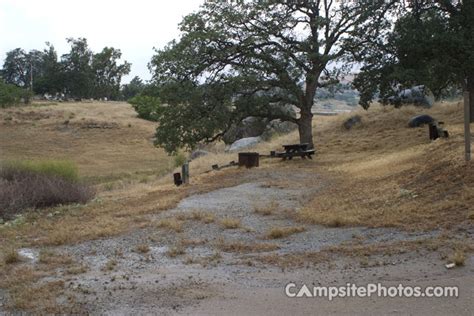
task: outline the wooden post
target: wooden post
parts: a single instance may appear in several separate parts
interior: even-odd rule
[[[182,180],[184,184],[189,183],[189,163],[187,162],[182,165]]]
[[[464,91],[464,123],[465,145],[465,160],[470,162],[471,158],[471,142],[470,131],[471,113],[470,113],[472,109],[469,107],[471,106],[470,101],[470,95],[468,91]]]

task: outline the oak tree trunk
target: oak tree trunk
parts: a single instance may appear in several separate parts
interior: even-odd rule
[[[313,115],[310,110],[308,111],[303,111],[302,109],[300,118],[298,120],[298,127],[300,139],[300,143],[308,143],[310,149],[314,148],[313,140],[312,127],[312,121]]]

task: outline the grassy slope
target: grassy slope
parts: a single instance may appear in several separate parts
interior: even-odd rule
[[[399,109],[374,107],[369,111],[359,111],[364,123],[347,132],[340,126],[347,115],[335,117],[315,117],[314,121],[317,155],[313,161],[296,160],[289,162],[274,160],[262,161],[261,168],[283,168],[297,172],[314,173],[316,182],[322,178],[330,184],[295,216],[305,223],[323,224],[331,226],[358,225],[373,226],[393,226],[408,230],[441,228],[453,236],[460,229],[473,226],[474,178],[472,166],[463,161],[462,107],[459,103],[437,105],[431,111],[409,107]],[[174,187],[169,176],[160,179],[159,174],[168,170],[173,163],[162,151],[152,146],[153,124],[136,119],[130,107],[121,103],[62,104],[55,106],[33,107],[0,111],[0,147],[2,158],[68,158],[78,163],[81,174],[97,182],[116,180],[122,185],[110,187],[99,186],[99,199],[84,206],[68,206],[32,213],[26,217],[25,223],[0,229],[0,257],[7,257],[12,248],[32,246],[39,247],[76,243],[85,240],[120,234],[150,224],[145,214],[158,212],[171,208],[181,199],[188,195],[239,184],[239,174],[247,171],[232,168],[216,173],[202,173],[215,163],[224,164],[237,159],[236,154],[222,153],[223,145],[219,144],[209,149],[214,153],[191,162],[192,184],[178,188]],[[41,276],[54,274],[57,267],[72,264],[50,259],[33,270],[20,265],[0,263],[0,287],[10,289],[16,308],[35,309],[39,301],[53,300],[63,285],[52,283],[31,287]],[[409,117],[425,111],[444,121],[452,137],[429,142],[427,128],[411,129],[406,127]],[[254,149],[262,153],[277,149],[284,143],[298,142],[297,133],[292,133],[259,145]],[[81,128],[92,120],[114,126],[106,129]],[[37,300],[30,300],[29,288],[43,295]],[[68,119],[70,127],[64,128],[63,122]],[[338,250],[353,253],[355,248]],[[55,311],[55,304],[51,303],[51,312]],[[136,175],[149,177],[145,181]],[[44,216],[55,211],[56,216]]]
[[[69,159],[77,163],[81,175],[95,182],[100,182],[138,175],[144,176],[154,174],[161,174],[172,166],[172,161],[162,150],[158,150],[152,146],[155,124],[137,118],[132,108],[127,103],[112,102],[104,103],[95,102],[91,103],[62,103],[43,106],[33,106],[0,110],[0,147],[1,159]]]
[[[474,195],[472,164],[463,162],[463,132],[461,103],[438,104],[431,110],[408,107],[401,109],[374,107],[368,111],[359,110],[363,123],[349,131],[342,128],[341,124],[348,115],[333,117],[314,117],[316,152],[315,160],[305,164],[305,172],[323,174],[331,184],[297,215],[302,221],[333,226],[353,225],[392,226],[408,229],[450,228],[460,224],[472,223]],[[162,150],[154,148],[150,140],[154,128],[153,124],[137,119],[129,106],[118,103],[64,104],[53,106],[4,110],[0,113],[0,135],[10,135],[1,139],[2,158],[70,158],[78,163],[82,175],[98,178],[128,178],[136,173],[153,174],[149,179],[136,178],[114,187],[100,187],[100,200],[83,207],[64,207],[59,210],[65,215],[53,220],[34,214],[30,215],[36,222],[35,228],[25,229],[23,237],[16,239],[28,245],[34,237],[36,244],[60,244],[119,233],[142,224],[141,215],[170,207],[186,195],[238,183],[239,170],[219,171],[220,182],[213,181],[213,173],[203,174],[214,163],[224,164],[237,158],[235,153],[223,153],[221,143],[211,148],[214,153],[191,162],[192,185],[177,189],[172,184],[169,176],[160,179],[158,175],[168,170],[173,163]],[[428,113],[445,122],[452,137],[431,142],[428,138],[427,128],[409,129],[406,124],[410,117],[421,112]],[[277,149],[284,143],[297,142],[298,138],[295,132],[261,144],[254,149],[262,153]],[[267,160],[262,163],[262,168],[299,168],[300,164],[285,163],[275,160]],[[116,124],[119,128],[101,129],[83,129],[80,124],[92,121]],[[0,231],[0,239],[16,236],[22,227]],[[62,131],[64,118],[71,117],[68,131]],[[34,122],[22,118],[43,117]],[[14,119],[5,121],[6,116]]]

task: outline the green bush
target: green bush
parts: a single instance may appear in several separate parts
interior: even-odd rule
[[[26,103],[28,102],[31,96],[31,92],[25,90],[13,85],[7,84],[0,79],[0,108],[4,108],[12,106],[19,104],[22,100]]]
[[[187,159],[185,154],[181,152],[178,152],[174,157],[174,159],[175,167],[179,167],[183,165],[186,161]]]
[[[78,170],[76,165],[73,162],[65,160],[52,160],[34,161],[26,160],[24,161],[9,161],[4,164],[4,169],[8,169],[24,171],[28,171],[34,173],[41,174],[58,177],[70,181],[75,182],[79,180]]]
[[[132,106],[138,114],[140,118],[151,121],[157,121],[159,116],[160,104],[159,100],[157,97],[142,95],[137,95],[128,101]]]

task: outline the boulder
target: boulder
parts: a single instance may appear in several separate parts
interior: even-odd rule
[[[355,115],[351,117],[344,121],[343,126],[345,129],[349,130],[356,125],[361,123],[362,121],[362,120],[361,116],[357,115]]]
[[[422,126],[426,124],[432,123],[434,120],[431,116],[424,114],[420,115],[418,115],[413,117],[409,120],[408,125],[411,128],[413,128]]]
[[[287,121],[283,121],[283,123],[280,119],[276,119],[269,122],[268,126],[267,124],[267,129],[270,129],[277,133],[288,133],[297,129],[298,125],[295,123]]]
[[[243,138],[256,137],[261,135],[265,130],[267,123],[267,119],[265,119],[254,117],[248,117],[244,119],[238,124],[234,125],[227,131],[223,137],[223,141],[227,144],[231,144],[238,140]]]
[[[230,152],[239,151],[239,150],[253,146],[260,142],[262,140],[261,137],[246,137],[248,138],[243,138],[236,141],[229,147],[228,151]]]
[[[400,106],[404,104],[410,104],[419,105],[427,107],[431,107],[434,102],[434,97],[432,93],[424,85],[418,85],[420,86],[415,86],[409,89],[398,90],[395,95],[388,98],[388,103],[395,105],[396,107]]]
[[[264,140],[269,140],[273,135],[278,134],[285,134],[293,131],[297,129],[298,125],[295,123],[287,121],[282,122],[280,119],[276,119],[274,120],[273,120],[268,123],[264,132],[261,136]]]

